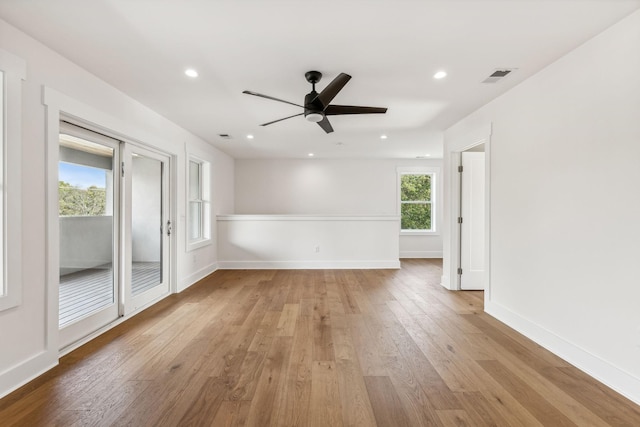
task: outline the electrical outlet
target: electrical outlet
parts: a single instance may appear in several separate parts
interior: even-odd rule
[[[315,247],[315,252],[318,253],[320,252],[320,246],[318,245],[316,246]]]

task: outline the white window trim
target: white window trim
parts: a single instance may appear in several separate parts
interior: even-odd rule
[[[186,225],[185,230],[186,246],[187,252],[207,246],[212,244],[212,233],[211,229],[212,225],[211,216],[212,209],[211,204],[211,163],[196,156],[191,154],[187,156],[186,169],[186,190],[185,194],[186,206]],[[200,183],[201,198],[202,204],[201,217],[201,229],[204,237],[193,240],[190,237],[190,199],[189,195],[190,185],[190,174],[189,172],[190,162],[195,162],[201,164]]]
[[[1,195],[0,212],[2,219],[1,230],[3,243],[0,249],[0,285],[2,289],[0,296],[0,312],[20,305],[22,301],[22,258],[21,171],[21,160],[22,142],[21,137],[22,81],[26,79],[26,61],[0,49],[0,69],[3,73],[2,106],[0,116],[3,123],[0,145]]]
[[[397,167],[397,209],[396,213],[401,219],[401,179],[402,175],[413,174],[427,174],[432,176],[431,185],[431,218],[432,230],[404,230],[400,229],[400,235],[403,236],[418,235],[416,236],[436,235],[440,235],[440,217],[439,212],[440,208],[438,199],[440,192],[440,168],[427,166],[413,166],[409,167]]]

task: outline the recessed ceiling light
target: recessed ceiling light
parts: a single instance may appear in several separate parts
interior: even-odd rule
[[[314,155],[314,153],[308,153],[309,158],[310,157],[313,157]]]
[[[248,139],[254,139],[254,136],[251,134],[249,134],[245,137]]]
[[[447,76],[447,73],[445,71],[441,70],[441,71],[436,72],[433,77],[436,79],[441,79]]]
[[[185,70],[185,75],[187,75],[189,77],[194,78],[198,77],[198,72],[194,69],[190,69],[192,68]]]
[[[384,140],[388,138],[387,135],[384,134],[380,136],[381,137],[379,138]]]

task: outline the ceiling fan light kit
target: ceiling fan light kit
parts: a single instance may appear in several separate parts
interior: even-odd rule
[[[330,103],[352,77],[349,74],[341,73],[332,81],[318,94],[315,89],[315,84],[319,82],[322,77],[322,73],[315,71],[308,71],[305,75],[306,80],[312,84],[312,91],[305,96],[304,105],[298,104],[269,96],[246,90],[243,93],[268,99],[293,105],[303,108],[304,112],[287,117],[262,124],[261,126],[265,126],[291,118],[303,115],[308,121],[316,123],[328,134],[334,131],[327,117],[329,115],[374,114],[385,114],[388,108],[374,107],[334,105]]]
[[[324,115],[320,113],[314,112],[308,112],[305,117],[308,121],[316,123],[321,121],[324,119]]]

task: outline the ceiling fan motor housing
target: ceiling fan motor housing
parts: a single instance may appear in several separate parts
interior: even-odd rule
[[[317,98],[318,93],[314,90],[305,96],[304,109],[304,115],[307,120],[313,122],[319,122],[324,118],[323,107],[321,103]]]

